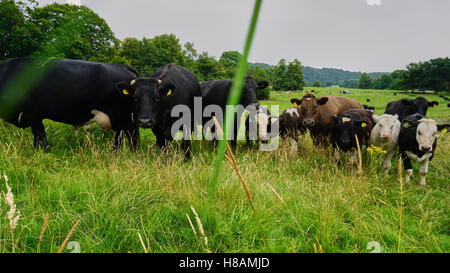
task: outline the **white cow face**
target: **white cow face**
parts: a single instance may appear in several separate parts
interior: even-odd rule
[[[424,152],[431,152],[433,148],[433,144],[437,137],[438,131],[438,129],[435,121],[431,119],[428,119],[424,118],[420,120],[418,126],[417,124],[416,138],[419,145],[419,150],[423,151]]]
[[[376,124],[373,130],[377,130],[375,131],[378,132],[378,137],[381,139],[386,141],[393,138],[397,137],[400,131],[401,124],[399,120],[398,119],[398,115],[394,115],[384,114],[385,115],[379,116],[373,115],[373,118],[376,123]]]

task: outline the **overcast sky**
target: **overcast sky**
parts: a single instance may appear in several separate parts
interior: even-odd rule
[[[263,0],[260,16],[250,56],[249,61],[276,64],[282,58],[289,60],[298,59],[306,66],[339,68],[352,71],[379,72],[388,72],[405,67],[410,62],[450,56],[450,0]],[[80,3],[88,6],[106,20],[118,38],[122,39],[128,37],[147,38],[166,33],[173,33],[183,42],[191,41],[199,52],[208,51],[211,56],[219,57],[223,51],[232,50],[242,51],[254,3],[254,0],[66,0],[40,0],[41,4],[56,2],[65,2]]]

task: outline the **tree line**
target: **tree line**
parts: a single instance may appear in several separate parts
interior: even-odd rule
[[[0,0],[0,61],[18,57],[32,57],[41,56],[53,58],[62,58],[114,63],[130,65],[136,68],[142,76],[147,76],[164,64],[173,63],[184,66],[194,73],[200,81],[219,79],[233,79],[241,54],[237,51],[224,51],[218,59],[206,52],[198,52],[191,41],[182,44],[174,34],[164,34],[149,38],[138,39],[130,37],[122,41],[116,37],[104,19],[87,7],[56,3],[39,7],[36,0],[27,0],[27,3],[11,0]],[[349,88],[402,89],[418,90],[429,89],[438,91],[449,90],[450,66],[448,58],[440,58],[421,63],[408,65],[406,70],[398,70],[373,79],[368,73],[362,73],[359,80],[349,79],[336,83],[343,87]],[[309,77],[316,72],[302,66],[300,61],[296,59],[289,61],[281,59],[276,66],[260,64],[249,64],[248,74],[257,81],[266,80],[272,85],[258,94],[259,99],[269,98],[270,90],[302,90],[308,84],[305,80],[304,69]],[[319,86],[336,84],[335,80],[341,73],[335,69],[325,69],[332,79],[324,83],[317,81],[308,85]]]
[[[172,63],[186,67],[194,73],[200,81],[205,81],[217,79],[232,79],[236,71],[241,55],[239,51],[224,51],[218,60],[206,52],[198,52],[191,41],[182,44],[174,34],[164,34],[149,38],[138,39],[130,37],[122,41],[116,38],[106,21],[86,6],[80,6],[56,3],[39,7],[36,0],[29,0],[25,2],[10,0],[0,0],[0,55],[0,62],[17,57],[34,57],[41,56],[53,58],[62,58],[123,64],[130,65],[136,68],[142,76],[148,76],[163,64]],[[258,81],[265,80],[270,82],[275,81],[274,88],[278,90],[291,89],[295,90],[302,89],[304,84],[300,62],[296,60],[287,64],[283,59],[278,67],[265,69],[257,65],[249,65],[248,74]],[[269,88],[257,95],[261,99],[268,98],[271,89]]]

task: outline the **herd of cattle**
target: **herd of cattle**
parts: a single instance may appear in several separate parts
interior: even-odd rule
[[[13,109],[1,118],[21,128],[31,127],[35,147],[49,148],[42,119],[49,119],[78,127],[95,121],[105,130],[113,129],[114,133],[113,150],[119,149],[124,135],[128,138],[132,150],[136,149],[139,142],[139,127],[152,129],[158,145],[163,147],[173,140],[172,128],[177,119],[171,115],[172,109],[177,105],[183,105],[193,111],[195,98],[201,98],[203,110],[212,105],[217,105],[225,113],[232,81],[224,80],[217,80],[200,83],[192,72],[181,66],[170,64],[161,67],[149,77],[140,77],[137,71],[131,66],[71,60],[52,60],[40,66],[47,67],[38,83],[32,87],[19,104],[11,105],[11,89],[19,75],[28,65],[35,65],[29,58],[18,58],[0,64],[0,106]],[[266,81],[258,82],[248,76],[244,83],[242,94],[239,104],[244,107],[253,106],[257,109],[254,116],[246,118],[246,136],[247,144],[251,144],[254,139],[249,137],[249,128],[256,123],[258,139],[266,143],[272,137],[290,138],[298,142],[299,136],[309,131],[315,145],[325,147],[332,145],[336,159],[340,158],[340,152],[354,151],[350,160],[355,163],[357,154],[357,140],[360,147],[374,145],[384,150],[386,154],[383,165],[386,171],[390,168],[392,158],[399,146],[399,154],[403,160],[406,173],[406,181],[409,181],[412,171],[411,160],[419,161],[420,165],[421,185],[425,185],[425,179],[430,161],[433,157],[439,132],[446,132],[449,125],[438,125],[434,120],[426,118],[428,107],[438,106],[438,102],[429,102],[423,97],[412,99],[402,99],[390,102],[382,116],[375,116],[372,108],[346,97],[328,96],[318,98],[310,92],[300,99],[294,98],[290,100],[293,105],[278,116],[274,116],[264,107],[259,104],[256,90],[265,88],[270,84]],[[190,157],[191,133],[196,131],[197,126],[209,127],[212,133],[215,127],[209,118],[198,120],[192,118],[188,128],[181,128],[188,137],[183,137],[183,149],[187,158]],[[239,115],[235,115],[235,129],[231,144],[236,146]]]

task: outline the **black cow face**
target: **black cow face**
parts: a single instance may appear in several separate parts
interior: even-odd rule
[[[151,128],[156,124],[158,112],[159,112],[161,104],[161,98],[172,96],[176,88],[173,84],[165,83],[160,79],[150,78],[138,78],[129,83],[121,82],[116,84],[116,88],[120,93],[122,95],[132,97],[136,105],[138,125],[143,128]]]
[[[335,136],[337,140],[337,144],[340,149],[346,152],[355,147],[356,147],[356,140],[355,135],[361,135],[356,132],[361,129],[369,125],[367,123],[359,120],[355,120],[355,119],[349,116],[342,116],[338,117],[332,116],[332,117],[336,124],[335,127]]]
[[[263,81],[256,83],[256,82],[253,78],[248,76],[245,80],[241,99],[240,104],[244,106],[253,105],[258,106],[259,104],[257,97],[257,94],[258,90],[266,88],[269,84],[267,81]]]
[[[418,113],[422,115],[426,115],[429,106],[430,107],[436,107],[440,104],[436,101],[432,101],[432,102],[427,101],[424,97],[419,97],[413,100],[409,99],[405,99],[401,100],[402,103],[406,105],[411,106],[411,110],[413,110],[409,112],[412,114],[415,113]]]

